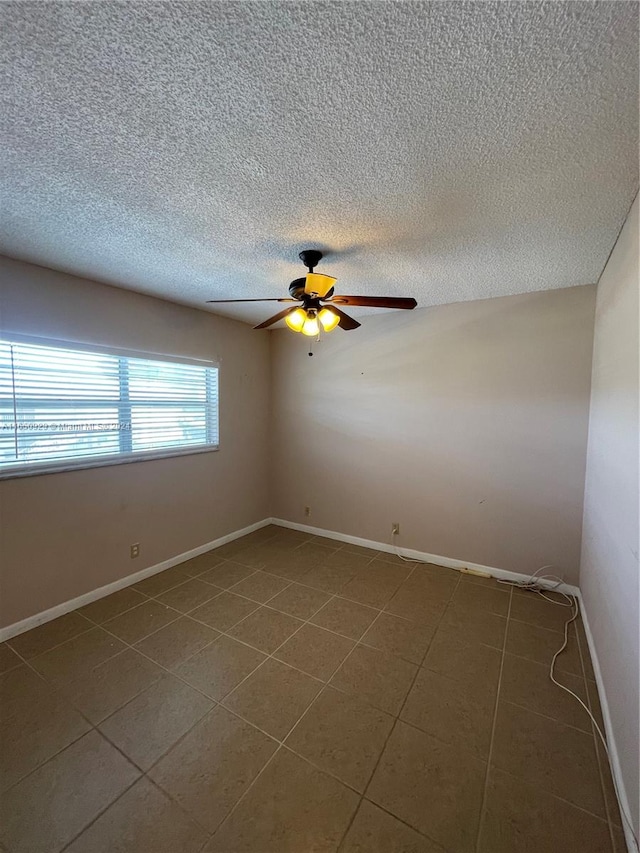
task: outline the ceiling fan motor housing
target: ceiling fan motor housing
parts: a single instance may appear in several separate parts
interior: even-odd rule
[[[305,293],[306,278],[302,277],[291,282],[289,286],[289,292],[292,297],[305,303],[314,303],[312,306],[311,304],[307,307],[317,307],[318,300]],[[334,288],[331,288],[322,299],[328,299],[334,294]]]

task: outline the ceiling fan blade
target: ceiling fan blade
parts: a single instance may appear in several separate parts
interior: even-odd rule
[[[353,318],[348,315],[335,306],[335,304],[331,304],[329,310],[336,313],[340,318],[338,325],[345,330],[352,330],[358,328],[361,324]]]
[[[258,325],[252,328],[257,330],[266,328],[276,323],[294,311],[299,310],[297,306],[285,309],[267,320]]]
[[[233,303],[256,302],[294,302],[298,301],[291,298],[253,298],[249,299],[230,299],[206,300],[207,304],[216,303]]]
[[[339,295],[333,297],[328,301],[333,305],[337,304],[364,307],[374,307],[404,309],[414,309],[417,305],[415,298],[406,298],[367,296],[347,296]]]

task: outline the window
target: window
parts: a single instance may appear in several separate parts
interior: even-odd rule
[[[114,463],[159,456],[215,449],[218,444],[218,369],[214,367],[171,361],[152,360],[96,351],[86,351],[0,340],[0,476]]]

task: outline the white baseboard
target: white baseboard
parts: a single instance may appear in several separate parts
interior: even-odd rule
[[[271,519],[267,518],[244,528],[225,535],[205,544],[129,575],[44,611],[13,624],[0,629],[0,643],[104,597],[194,557],[246,535],[271,523]]]
[[[355,545],[393,554],[400,554],[405,557],[460,571],[468,570],[489,575],[498,579],[520,581],[526,580],[528,576],[510,571],[456,559],[405,548],[396,548],[392,544],[380,542],[322,529],[277,518],[269,519],[272,524]],[[568,584],[563,584],[556,589],[567,594],[578,595],[578,587]],[[553,582],[543,580],[540,584],[556,588]]]
[[[609,752],[611,768],[620,807],[627,815],[631,814],[620,762],[608,703],[595,643],[590,627],[587,613],[582,596],[579,592],[578,594],[584,627],[594,672],[604,723],[604,733],[606,737]],[[629,853],[636,853],[637,849],[632,833],[623,818],[623,828],[625,839]]]

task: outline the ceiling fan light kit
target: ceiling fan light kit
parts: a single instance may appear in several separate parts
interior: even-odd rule
[[[417,306],[416,300],[411,298],[351,296],[334,295],[334,288],[337,278],[314,272],[314,269],[323,256],[321,251],[311,249],[300,252],[299,257],[308,270],[307,276],[296,279],[289,285],[290,298],[207,300],[210,303],[249,302],[266,301],[297,302],[302,304],[287,308],[253,328],[258,329],[268,328],[283,319],[290,330],[312,337],[318,336],[321,328],[328,333],[338,326],[346,331],[358,328],[360,323],[342,311],[337,305],[350,305],[362,307],[379,307],[411,310]]]

